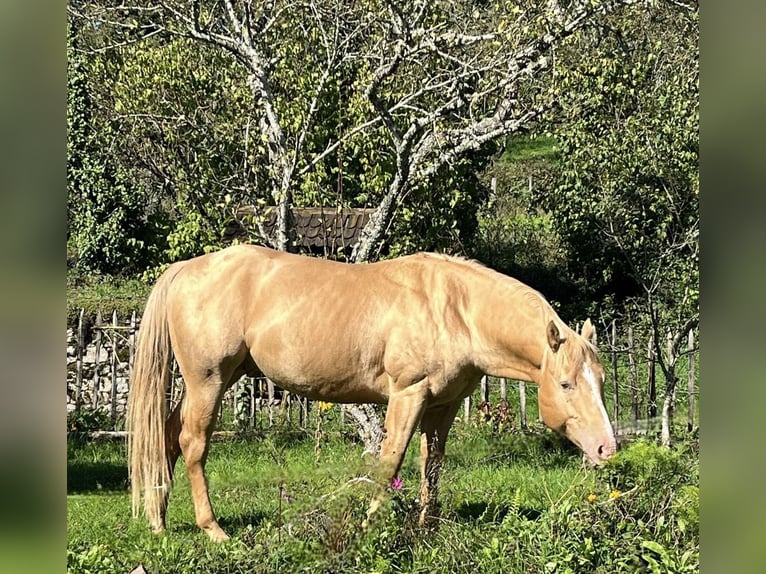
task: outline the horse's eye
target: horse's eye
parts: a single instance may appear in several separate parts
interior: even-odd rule
[[[573,384],[568,381],[562,381],[561,380],[560,385],[563,390],[568,391],[573,389]]]

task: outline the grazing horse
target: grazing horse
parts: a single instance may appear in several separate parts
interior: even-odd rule
[[[520,282],[465,259],[425,253],[369,264],[347,264],[295,255],[250,245],[240,245],[171,265],[153,287],[141,322],[130,392],[127,428],[133,511],[136,516],[143,498],[145,512],[154,532],[164,530],[169,490],[176,461],[183,454],[190,482],[197,524],[215,542],[229,538],[217,522],[210,503],[204,468],[216,419],[224,392],[244,374],[269,377],[278,386],[311,399],[343,403],[387,403],[385,434],[376,473],[382,485],[398,475],[408,443],[419,424],[421,451],[421,523],[434,511],[436,488],[448,432],[463,399],[473,391],[484,374],[533,382],[539,384],[539,406],[544,422],[576,443],[592,463],[600,464],[616,451],[614,433],[603,404],[604,371],[596,355],[593,326],[586,320],[580,335],[566,326],[541,294]],[[186,385],[183,398],[168,416],[165,397],[171,353],[175,355]]]

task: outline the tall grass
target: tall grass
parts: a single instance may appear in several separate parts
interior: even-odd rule
[[[442,514],[435,528],[421,529],[417,525],[418,468],[415,444],[409,449],[401,475],[405,486],[391,496],[366,532],[360,528],[373,487],[361,479],[368,468],[360,446],[330,432],[318,447],[310,434],[275,432],[260,440],[233,440],[214,443],[208,465],[211,495],[221,523],[233,540],[214,546],[195,525],[184,465],[179,464],[168,516],[168,533],[152,536],[143,520],[131,520],[123,444],[75,442],[68,448],[68,569],[72,572],[128,572],[141,563],[150,572],[524,572],[692,572],[699,568],[697,451],[684,445],[669,452],[644,441],[628,446],[606,470],[584,470],[579,452],[550,432],[535,433],[497,432],[488,426],[455,427],[441,484]]]

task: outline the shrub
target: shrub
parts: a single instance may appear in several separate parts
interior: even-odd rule
[[[639,440],[618,452],[609,462],[603,472],[604,478],[614,490],[624,491],[637,487],[648,490],[677,483],[692,472],[688,461],[684,459],[682,451],[668,449],[646,440]]]
[[[67,414],[67,436],[81,437],[93,431],[107,429],[113,426],[109,413],[99,410],[87,409],[83,408],[78,411],[72,411]]]

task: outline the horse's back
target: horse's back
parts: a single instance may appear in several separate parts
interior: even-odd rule
[[[464,281],[448,260],[437,256],[417,255],[370,264],[348,264],[289,254],[254,246],[235,246],[188,261],[177,277],[172,311],[176,324],[173,336],[209,362],[225,357],[239,357],[246,352],[260,371],[283,387],[305,395],[343,401],[385,402],[389,377],[426,376],[466,354],[469,340],[462,309],[465,304]]]

